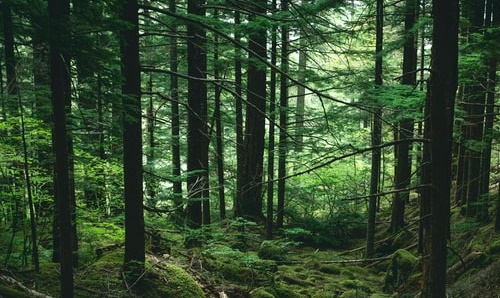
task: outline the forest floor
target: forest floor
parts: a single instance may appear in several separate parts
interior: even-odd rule
[[[152,239],[144,272],[136,282],[124,283],[121,268],[123,257],[123,246],[96,242],[91,250],[100,256],[87,257],[85,264],[75,271],[75,297],[158,297],[187,298],[206,297],[229,298],[247,297],[258,298],[293,298],[308,297],[315,298],[338,297],[417,297],[421,283],[420,260],[417,251],[417,226],[414,221],[396,235],[388,236],[386,224],[380,224],[375,258],[364,259],[364,239],[352,237],[340,248],[321,248],[308,246],[288,237],[277,237],[273,240],[263,240],[260,226],[248,227],[243,234],[233,226],[215,226],[203,232],[189,235],[170,230],[161,233],[160,241]],[[449,248],[449,297],[497,297],[500,292],[500,237],[491,223],[481,224],[463,219],[456,209],[452,213],[452,233]],[[0,271],[0,297],[57,297],[59,289],[59,264],[42,262],[40,274],[30,270],[19,270],[15,268],[5,268]]]

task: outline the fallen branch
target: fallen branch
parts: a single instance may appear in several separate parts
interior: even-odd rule
[[[25,286],[20,282],[11,277],[6,276],[4,275],[0,275],[0,280],[5,282],[11,285],[13,285],[17,288],[29,294],[34,297],[41,298],[51,298],[53,297],[36,291]]]
[[[447,270],[447,278],[449,282],[452,282],[459,278],[461,274],[471,267],[477,259],[478,260],[483,254],[484,253],[477,251],[473,251],[458,262],[456,263]]]
[[[392,254],[387,256],[375,258],[356,259],[340,260],[330,260],[318,261],[318,263],[325,264],[330,264],[335,263],[342,264],[363,263],[367,263],[374,262],[391,259],[392,258]],[[300,264],[304,264],[308,262],[309,261],[277,261],[275,262],[279,265]]]

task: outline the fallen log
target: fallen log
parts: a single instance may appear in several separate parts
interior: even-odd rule
[[[324,264],[331,264],[335,263],[342,264],[363,263],[378,262],[376,261],[388,260],[392,258],[392,253],[391,255],[375,258],[358,259],[336,260],[329,260],[317,261],[317,263]],[[304,264],[311,261],[276,261],[276,264],[281,265],[300,264]]]
[[[34,297],[39,298],[52,298],[54,297],[39,292],[35,290],[29,288],[24,285],[20,282],[11,277],[3,275],[0,275],[0,280],[10,285],[13,285],[15,288],[20,290]]]

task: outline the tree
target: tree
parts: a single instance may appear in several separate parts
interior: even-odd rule
[[[219,207],[219,218],[222,222],[226,217],[225,187],[224,166],[224,158],[223,137],[223,133],[221,111],[221,95],[222,91],[221,86],[215,84],[215,90],[214,94],[215,100],[214,116],[216,137],[216,149],[217,169],[218,185]],[[214,65],[214,76],[215,80],[219,80],[221,75],[220,73],[222,68],[220,63],[218,63],[219,57],[219,35],[214,35],[214,52],[213,57]],[[218,16],[218,11],[216,8],[213,14],[216,19]]]
[[[272,239],[273,235],[274,209],[274,190],[275,154],[275,142],[276,102],[277,73],[273,67],[270,72],[270,77],[269,82],[270,86],[269,103],[269,126],[268,137],[267,178],[267,193],[266,216],[266,239]],[[277,64],[277,26],[273,25],[271,29],[271,65],[276,66]],[[277,8],[277,1],[273,0],[271,9],[276,10]]]
[[[70,74],[68,73],[69,65],[68,57],[66,53],[69,39],[69,23],[70,5],[69,1],[61,1],[49,0],[48,5],[49,16],[51,21],[50,27],[52,34],[49,42],[50,48],[50,59],[51,93],[53,116],[53,145],[55,157],[55,165],[56,207],[58,218],[61,277],[61,297],[73,297],[73,255],[72,240],[74,235],[72,235],[72,207],[70,173],[70,161],[69,156],[66,107],[70,97],[69,91],[71,90]]]
[[[494,109],[496,96],[495,95],[495,90],[497,83],[496,75],[498,60],[495,52],[487,52],[485,57],[487,68],[486,101],[483,138],[485,145],[482,156],[481,167],[481,176],[480,195],[487,198],[485,205],[483,203],[481,215],[483,219],[487,218],[490,194],[489,193],[491,166],[493,130],[495,119],[495,113]],[[499,1],[490,0],[486,2],[486,10],[485,27],[490,28],[497,27],[500,23],[500,5]],[[491,33],[485,32],[485,39],[491,42],[496,38]]]
[[[178,76],[172,75],[170,77],[171,114],[172,120],[171,130],[172,140],[171,148],[172,146],[172,174],[174,178],[173,186],[174,200],[179,215],[182,215],[182,182],[180,178],[181,173],[180,144],[180,129],[179,94]],[[174,24],[172,28],[173,33],[170,39],[170,47],[169,51],[170,55],[170,69],[173,73],[177,73],[178,69],[178,60],[177,37],[176,38],[177,30],[177,26]],[[176,0],[169,0],[169,9],[171,12],[176,13]]]
[[[284,224],[285,189],[286,167],[286,163],[288,144],[288,132],[287,128],[288,124],[288,99],[289,95],[288,88],[288,81],[289,63],[288,59],[289,51],[289,31],[288,24],[283,24],[281,27],[281,48],[280,65],[281,69],[280,82],[280,103],[279,108],[280,114],[279,145],[278,168],[278,185],[277,208],[277,215],[276,224],[278,228],[282,228]],[[288,0],[281,0],[281,9],[284,13],[288,11]]]
[[[413,119],[405,117],[398,122],[396,128],[396,139],[402,142],[395,146],[396,155],[395,178],[394,183],[396,190],[402,190],[409,186],[411,178],[411,156],[410,151],[411,145],[409,139],[413,138],[414,123]],[[403,73],[401,83],[411,87],[416,85],[416,65],[417,61],[416,40],[416,36],[413,32],[413,28],[416,20],[416,1],[412,0],[406,0],[405,5],[404,39],[403,56]],[[391,225],[391,230],[393,233],[398,231],[405,225],[405,204],[409,199],[409,191],[397,191],[394,196],[392,208]]]
[[[381,144],[382,128],[382,110],[376,102],[372,117],[372,121],[371,144],[374,149],[372,151],[370,188],[370,193],[368,207],[367,243],[366,250],[366,257],[372,257],[374,253],[374,241],[375,231],[376,211],[377,199],[379,190],[381,159],[381,150],[378,146]],[[384,15],[383,0],[377,0],[376,11],[376,48],[375,52],[376,56],[375,61],[375,88],[380,87],[383,83],[382,77],[383,71],[382,67],[383,33],[383,21]]]
[[[122,7],[120,17],[126,24],[120,31],[120,49],[123,80],[122,84],[123,128],[123,159],[124,181],[125,215],[125,247],[124,268],[128,281],[134,281],[143,270],[145,259],[144,218],[143,209],[143,183],[142,150],[141,103],[141,82],[139,56],[139,40],[138,7],[137,0],[126,0]]]
[[[432,60],[429,92],[430,110],[430,153],[431,159],[430,170],[432,183],[431,188],[431,214],[430,257],[423,260],[428,263],[429,273],[424,278],[424,282],[422,286],[422,297],[446,297],[446,278],[447,242],[449,226],[452,148],[454,108],[457,86],[458,34],[459,6],[458,1],[433,0],[433,17]]]
[[[187,209],[187,217],[190,225],[195,228],[202,226],[200,225],[210,223],[208,161],[208,148],[209,144],[207,122],[207,88],[205,80],[207,76],[206,55],[206,35],[205,30],[193,22],[189,22],[187,26],[188,66],[188,150],[188,154],[187,169],[189,173],[188,182],[188,195],[189,199]],[[204,1],[188,0],[188,13],[198,17],[205,15]]]
[[[246,116],[245,120],[243,174],[242,180],[240,186],[236,215],[248,217],[254,220],[260,220],[263,218],[262,209],[262,195],[261,193],[262,185],[263,162],[265,127],[266,97],[266,66],[261,63],[259,59],[265,59],[266,55],[266,36],[267,32],[266,23],[262,21],[260,15],[265,15],[266,9],[267,1],[263,0],[259,0],[249,4],[252,13],[249,17],[249,21],[252,25],[252,29],[249,33],[248,50],[247,91],[246,95],[247,99]]]

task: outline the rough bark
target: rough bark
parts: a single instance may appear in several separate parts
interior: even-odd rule
[[[415,86],[416,82],[416,66],[417,62],[416,37],[412,30],[414,26],[416,18],[416,9],[415,0],[406,0],[405,9],[405,41],[403,51],[403,68],[402,85]],[[395,147],[396,153],[395,182],[394,184],[396,189],[404,189],[410,185],[411,179],[411,144],[409,141],[401,143]],[[391,232],[398,232],[405,224],[405,205],[409,200],[409,192],[396,192],[393,201],[391,223]],[[413,119],[405,118],[399,121],[397,128],[397,140],[407,140],[413,138],[414,123]]]
[[[373,112],[372,119],[372,132],[371,141],[373,149],[372,152],[371,169],[370,192],[368,207],[368,220],[366,242],[366,257],[369,258],[373,256],[374,252],[375,226],[377,201],[379,189],[381,161],[381,151],[379,147],[381,143],[382,123],[381,119],[382,115],[382,110],[380,107],[376,106]],[[375,51],[376,55],[375,66],[375,85],[380,87],[383,83],[382,76],[383,72],[382,65],[382,58],[381,54],[383,49],[383,21],[384,15],[383,0],[377,0],[376,31],[376,47]]]
[[[276,107],[276,94],[277,74],[275,70],[271,68],[270,75],[269,113],[268,154],[267,177],[267,194],[266,217],[266,239],[272,239],[273,235],[274,197],[274,179],[275,147],[275,125],[276,117],[275,113]],[[273,26],[271,29],[271,64],[276,66],[277,62],[277,26]],[[277,10],[277,0],[272,0],[272,9]]]
[[[262,186],[263,164],[265,125],[266,99],[266,66],[258,60],[266,58],[266,29],[262,22],[249,33],[249,42],[248,47],[250,51],[249,55],[247,75],[247,104],[245,120],[243,174],[239,199],[240,210],[237,209],[237,216],[242,216],[247,217],[253,220],[263,220],[262,205]],[[253,14],[249,18],[249,22],[253,22],[256,26],[256,16],[262,14],[266,14],[266,1],[260,0],[252,2],[251,6]]]
[[[173,186],[174,202],[178,209],[178,215],[182,215],[183,211],[182,204],[182,182],[180,178],[181,172],[180,145],[180,126],[179,103],[179,94],[178,77],[175,75],[170,75],[170,82],[171,112],[172,116],[171,135],[172,139],[171,143],[172,151],[172,174],[174,178]],[[169,49],[170,57],[169,63],[172,73],[178,73],[178,62],[177,39],[176,35],[177,27],[174,23],[172,29],[173,33],[170,39],[170,45]],[[169,10],[174,13],[176,13],[176,0],[169,0]]]
[[[288,151],[288,83],[289,61],[288,62],[289,30],[286,24],[281,27],[281,53],[280,62],[281,66],[280,85],[280,108],[279,106],[280,115],[279,152],[278,163],[278,181],[277,204],[277,217],[276,222],[277,228],[283,228],[284,222],[285,190],[286,182],[285,178],[287,173],[286,168],[286,163]],[[288,11],[288,0],[281,0],[281,10],[285,12]]]
[[[206,39],[206,34],[204,29],[193,23],[188,23],[187,29],[188,63],[188,98],[188,155],[187,168],[189,173],[188,182],[188,195],[187,218],[190,225],[195,228],[199,227],[210,222],[209,201],[208,174],[208,147],[209,143],[207,125],[207,89],[205,80],[206,78],[206,51],[205,47]],[[188,0],[188,13],[199,16],[205,16],[204,1]]]
[[[71,84],[69,74],[66,72],[69,67],[69,62],[65,57],[66,43],[69,39],[69,32],[68,27],[69,21],[70,5],[69,1],[61,1],[49,0],[48,4],[48,8],[51,25],[51,32],[55,33],[50,40],[50,54],[51,94],[53,116],[53,145],[55,157],[55,168],[56,204],[59,233],[59,249],[61,273],[61,297],[73,297],[74,288],[73,281],[73,256],[72,239],[77,236],[72,234],[72,211],[70,173],[70,162],[69,155],[66,107],[70,94]]]
[[[431,231],[430,258],[425,262],[429,262],[429,274],[424,280],[422,288],[422,297],[446,297],[446,279],[447,241],[449,229],[451,175],[454,106],[457,87],[458,33],[458,0],[433,0],[433,22],[432,55],[430,86],[430,149],[431,161],[430,168],[432,185],[431,190]]]
[[[219,218],[222,222],[226,217],[225,187],[224,164],[223,132],[221,114],[221,93],[222,89],[219,85],[215,85],[215,105],[214,112],[216,136],[216,148],[217,170],[218,187],[219,207]],[[219,61],[219,40],[217,34],[214,38],[214,61]],[[216,64],[214,67],[214,76],[215,80],[220,79],[220,65]],[[218,18],[218,13],[217,8],[214,12],[214,18]]]
[[[141,83],[139,58],[138,5],[137,0],[127,0],[122,8],[121,19],[128,24],[128,28],[123,28],[120,32],[121,41],[120,48],[123,80],[122,84],[123,126],[124,195],[125,201],[125,251],[124,266],[126,277],[130,281],[137,277],[144,268],[145,254],[144,220],[143,207],[143,180],[142,147],[141,106]]]

